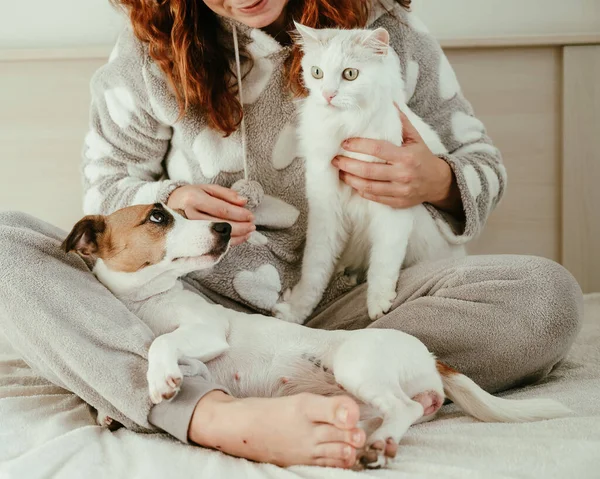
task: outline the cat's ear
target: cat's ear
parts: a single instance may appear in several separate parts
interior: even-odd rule
[[[387,55],[389,46],[389,34],[387,30],[383,28],[378,28],[375,30],[367,33],[363,39],[362,44],[366,47],[374,51],[375,54],[384,56]]]
[[[292,37],[296,43],[301,44],[314,44],[320,41],[318,30],[311,28],[301,24],[294,21],[294,24],[296,28],[296,32]]]

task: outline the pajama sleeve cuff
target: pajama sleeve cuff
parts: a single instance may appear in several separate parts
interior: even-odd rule
[[[197,403],[208,393],[217,390],[230,394],[228,390],[222,386],[209,381],[199,375],[194,377],[186,377],[179,393],[171,401],[164,401],[151,409],[148,420],[152,424],[168,433],[185,444],[189,444],[188,435],[189,426]]]

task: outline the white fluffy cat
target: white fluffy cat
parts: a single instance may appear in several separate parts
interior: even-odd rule
[[[400,61],[389,44],[389,34],[385,29],[359,30],[313,29],[297,24],[304,55],[302,62],[303,78],[310,95],[300,105],[299,141],[306,168],[306,191],[309,207],[308,227],[301,280],[274,308],[274,315],[289,322],[302,323],[318,304],[337,266],[337,271],[367,272],[368,293],[367,298],[368,314],[373,321],[388,312],[396,296],[396,286],[402,265],[409,266],[417,262],[464,254],[463,248],[448,243],[423,205],[405,209],[397,209],[365,199],[339,179],[338,171],[331,163],[334,156],[341,154],[369,162],[381,160],[344,151],[340,145],[346,138],[359,137],[386,140],[396,145],[402,145],[402,123],[394,103],[404,112],[434,154],[448,153],[437,134],[407,107]]]

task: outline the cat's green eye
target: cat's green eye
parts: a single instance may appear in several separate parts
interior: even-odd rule
[[[359,73],[358,69],[352,68],[348,68],[343,71],[343,78],[349,81],[353,81],[358,77]]]
[[[315,66],[314,65],[311,69],[311,73],[314,78],[317,79],[322,79],[323,77],[323,72],[319,67]]]

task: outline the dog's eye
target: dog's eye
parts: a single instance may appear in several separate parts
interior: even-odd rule
[[[163,223],[165,220],[165,216],[163,212],[156,210],[154,211],[153,211],[149,217],[149,220],[154,223],[159,224]]]
[[[359,75],[359,71],[357,69],[353,68],[348,68],[343,71],[343,76],[346,80],[351,81],[355,80],[358,76]]]

